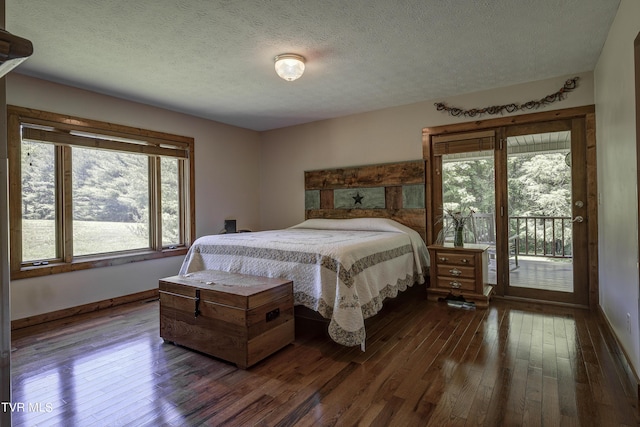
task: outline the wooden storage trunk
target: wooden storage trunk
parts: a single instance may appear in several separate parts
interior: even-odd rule
[[[234,363],[240,368],[245,369],[294,341],[293,283],[287,280],[213,271],[202,271],[183,276],[174,276],[159,280],[160,307],[160,334],[163,339]]]

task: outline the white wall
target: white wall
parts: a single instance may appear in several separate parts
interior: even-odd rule
[[[196,206],[196,236],[217,233],[223,228],[224,218],[235,218],[239,228],[257,229],[260,223],[257,202],[259,198],[259,133],[168,111],[12,73],[7,78],[7,104],[32,108],[191,137],[195,138]],[[183,257],[170,258],[29,279],[11,281],[12,320],[130,294],[155,288],[159,278],[177,274]]]
[[[525,102],[540,99],[559,90],[567,79],[577,76],[572,75],[443,99],[437,99],[414,104],[275,130],[262,133],[260,195],[261,225],[264,230],[285,227],[304,221],[304,171],[308,170],[422,159],[422,128],[471,121],[471,119],[456,118],[435,109],[434,103],[442,101],[449,105],[466,109]],[[593,104],[593,74],[589,72],[577,74],[580,78],[577,89],[569,94],[563,101],[547,106],[544,110],[560,109]],[[523,113],[529,113],[542,110],[530,110]],[[488,115],[481,118],[496,118]]]
[[[636,142],[635,104],[634,91],[635,87],[633,54],[634,40],[640,31],[640,2],[636,0],[622,0],[616,17],[594,73],[595,79],[596,118],[599,195],[601,199],[599,206],[599,259],[600,305],[635,368],[636,373],[640,373],[639,277],[638,266],[638,232]],[[631,330],[627,330],[627,312],[630,316]]]

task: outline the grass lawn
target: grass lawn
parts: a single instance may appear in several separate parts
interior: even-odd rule
[[[145,224],[132,223],[86,221],[73,221],[74,256],[78,256],[108,252],[147,248],[149,244]],[[23,260],[27,261],[32,260],[52,259],[56,257],[55,246],[55,224],[53,220],[22,220],[23,231]],[[144,233],[136,232],[138,230],[144,230]]]

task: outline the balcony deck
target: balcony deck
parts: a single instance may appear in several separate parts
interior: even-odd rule
[[[518,265],[516,269],[514,262],[514,258],[510,259],[510,286],[565,292],[573,292],[573,266],[571,258],[559,259],[558,258],[532,257],[519,255],[518,260]],[[491,264],[495,261],[490,261],[489,272],[489,283],[496,283],[495,267]]]

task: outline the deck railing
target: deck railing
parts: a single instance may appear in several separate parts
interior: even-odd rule
[[[520,255],[553,258],[572,258],[572,224],[571,217],[557,216],[553,217],[543,216],[511,216],[509,220],[509,249],[511,257]],[[495,219],[493,214],[475,213],[469,228],[465,228],[465,242],[476,243],[484,243],[495,247]],[[445,218],[444,227],[449,231],[445,237],[445,241],[453,241],[452,228],[449,218]]]
[[[555,217],[537,216],[514,216],[509,218],[510,224],[510,235],[515,237],[515,247],[519,255],[559,258],[572,258],[572,222],[571,217],[567,217],[559,216]]]

